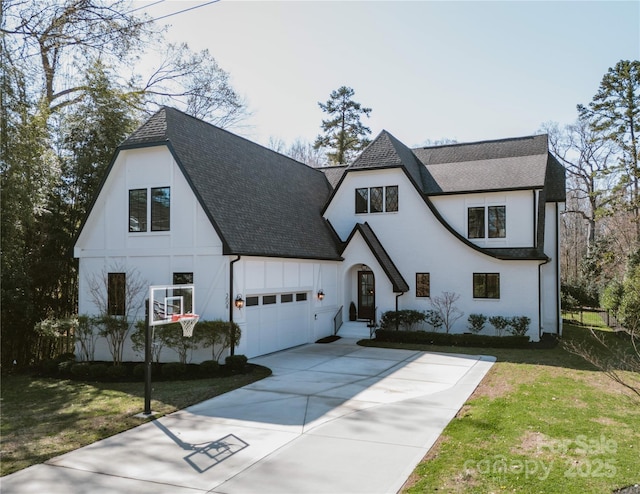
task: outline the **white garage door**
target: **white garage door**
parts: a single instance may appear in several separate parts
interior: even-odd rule
[[[270,294],[247,296],[245,308],[246,312],[246,326],[242,337],[246,338],[247,347],[246,357],[253,357],[270,353],[309,342],[310,328],[310,309],[309,294],[305,292],[293,293]]]

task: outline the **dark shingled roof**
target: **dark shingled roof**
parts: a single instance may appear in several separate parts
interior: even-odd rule
[[[340,165],[338,166],[329,166],[318,168],[316,169],[323,173],[333,188],[335,188],[340,181],[345,172],[347,165]]]
[[[245,255],[319,259],[340,259],[340,242],[320,212],[333,189],[322,172],[172,108],[164,107],[137,130],[121,145],[121,149],[162,144],[167,144],[224,244],[224,253]]]
[[[404,293],[409,291],[409,287],[399,271],[384,248],[368,223],[357,223],[345,244],[345,248],[349,243],[356,231],[360,232],[363,238],[382,267],[385,273],[392,284],[394,293]]]
[[[546,182],[547,166],[550,156],[546,134],[526,137],[472,143],[420,148],[414,149],[414,153],[424,165],[428,176],[424,183],[424,193],[431,195],[454,193],[499,190],[536,189],[552,184]],[[564,188],[564,179],[557,175],[554,187]]]

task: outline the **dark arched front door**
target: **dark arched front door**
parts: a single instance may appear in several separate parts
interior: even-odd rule
[[[375,283],[373,271],[358,271],[358,319],[373,319],[375,316]]]

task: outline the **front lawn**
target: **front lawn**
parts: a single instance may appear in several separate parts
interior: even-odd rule
[[[409,493],[440,492],[488,493],[493,492],[526,492],[563,493],[608,492],[640,482],[640,403],[630,392],[559,346],[553,349],[539,350],[477,349],[454,347],[420,347],[425,350],[454,353],[495,355],[498,360],[471,397],[444,431],[437,443],[414,471],[402,492]],[[564,339],[582,339],[586,337],[586,329],[565,324]],[[626,374],[628,378],[638,379],[637,375]]]
[[[26,375],[3,375],[1,391],[2,411],[0,423],[0,450],[1,454],[0,475],[8,474],[139,425],[146,420],[133,416],[144,411],[144,383],[95,383],[34,377]],[[232,376],[197,380],[153,382],[151,409],[159,415],[170,413],[266,377],[271,371],[263,367],[251,366],[251,372]]]

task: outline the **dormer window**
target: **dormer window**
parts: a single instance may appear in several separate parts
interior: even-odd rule
[[[355,191],[355,211],[357,214],[364,213],[371,213],[394,212],[398,212],[398,185],[384,186],[365,188],[357,188]]]
[[[474,207],[468,207],[468,238],[472,239],[491,238],[506,238],[506,206],[502,206]]]
[[[170,187],[158,187],[147,189],[133,189],[129,190],[129,232],[147,232],[150,223],[152,232],[165,231],[170,231]]]

